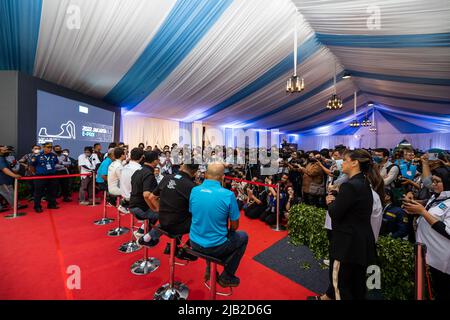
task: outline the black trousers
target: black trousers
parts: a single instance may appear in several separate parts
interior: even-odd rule
[[[450,274],[445,273],[430,266],[429,265],[431,275],[432,285],[435,295],[435,300],[443,300],[450,301]]]
[[[64,197],[64,199],[67,199],[71,197],[70,186],[70,178],[61,178],[57,179],[58,188],[60,192],[60,194],[58,191],[58,195],[60,195]],[[69,174],[65,171],[57,171],[57,175],[66,175]]]
[[[259,205],[253,204],[245,209],[244,212],[247,217],[251,219],[258,219],[262,214],[265,211],[266,207],[265,205]]]
[[[331,266],[333,270],[332,276],[336,299],[343,300],[365,300],[367,291],[366,276],[367,266],[363,266],[358,264],[350,263],[343,263],[335,260]]]
[[[41,208],[41,200],[44,195],[47,198],[48,206],[56,206],[56,197],[58,185],[58,181],[55,179],[45,179],[43,180],[34,180],[34,208]]]

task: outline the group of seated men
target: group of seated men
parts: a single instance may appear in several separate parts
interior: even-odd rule
[[[231,287],[238,286],[241,280],[235,275],[246,248],[248,241],[248,235],[242,231],[238,231],[240,214],[237,201],[233,192],[222,187],[225,169],[223,164],[209,164],[206,174],[206,180],[198,187],[194,181],[199,165],[195,164],[183,164],[178,172],[174,174],[167,174],[158,184],[154,171],[158,167],[160,160],[158,153],[153,151],[145,151],[141,148],[131,149],[129,162],[123,166],[124,152],[123,148],[115,148],[108,153],[108,157],[114,157],[112,162],[105,159],[98,170],[104,172],[103,163],[108,167],[107,174],[107,188],[110,196],[122,197],[129,211],[139,220],[148,220],[150,225],[155,225],[159,220],[159,227],[172,235],[180,236],[189,234],[188,244],[196,251],[226,261],[224,269],[217,279],[218,283],[223,287]],[[152,228],[145,233],[143,226],[135,233],[140,246],[154,247],[158,244],[160,235],[157,229]],[[177,256],[182,259],[193,260],[197,259],[181,249],[176,248]],[[207,266],[204,280],[208,280],[210,275],[209,266]],[[165,253],[169,252],[170,248],[166,247]]]

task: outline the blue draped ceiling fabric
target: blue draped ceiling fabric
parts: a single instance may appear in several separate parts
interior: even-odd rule
[[[0,0],[0,70],[17,70],[120,106],[125,113],[186,123],[201,122],[213,127],[228,128],[278,129],[282,132],[310,140],[315,135],[324,143],[323,132],[332,132],[336,137],[361,135],[354,129],[343,128],[353,109],[353,92],[358,91],[358,103],[364,107],[369,100],[376,103],[375,117],[388,124],[385,129],[395,128],[400,135],[421,134],[429,135],[449,133],[448,115],[450,110],[450,0],[380,0],[375,3],[369,0],[75,0]],[[286,94],[284,90],[286,80],[293,72],[293,27],[296,18],[298,27],[298,70],[306,82],[306,90],[299,94]],[[337,61],[337,91],[344,101],[344,109],[328,113],[324,107],[333,90],[334,61]],[[79,28],[70,26],[69,21],[79,16]],[[341,77],[344,71],[351,72],[352,78],[344,81]],[[382,126],[376,136],[386,134]]]

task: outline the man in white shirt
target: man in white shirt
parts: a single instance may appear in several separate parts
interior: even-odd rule
[[[142,161],[144,153],[143,149],[135,148],[131,150],[130,158],[130,162],[124,166],[121,173],[120,186],[121,194],[123,198],[127,201],[129,201],[132,188],[131,183],[131,178],[136,171],[142,169],[140,162]]]
[[[107,179],[108,181],[108,191],[111,195],[116,196],[121,196],[120,182],[122,167],[123,169],[122,163],[125,158],[125,153],[123,148],[114,148],[114,155],[115,161],[109,166]]]
[[[96,158],[98,161],[98,157],[94,158],[93,155],[93,148],[89,146],[84,148],[84,153],[78,157],[78,162],[79,170],[81,174],[91,173],[91,172],[95,171],[96,167]],[[82,205],[88,205],[93,201],[92,188],[92,176],[82,176],[80,185],[79,194],[79,203]],[[86,200],[86,192],[88,195],[88,200]]]

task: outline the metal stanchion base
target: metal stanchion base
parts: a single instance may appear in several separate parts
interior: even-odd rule
[[[282,226],[278,226],[278,228],[275,224],[274,226],[271,226],[271,229],[278,232],[282,231],[286,231],[287,230],[286,227]]]
[[[95,221],[94,222],[95,225],[106,225],[111,223],[115,221],[115,219],[107,218],[102,218],[102,219]]]
[[[121,228],[116,228],[112,230],[108,231],[108,236],[115,237],[120,236],[129,232],[130,231],[129,229],[124,227],[119,227]]]
[[[161,261],[156,258],[150,257],[152,258],[144,259],[140,260],[134,263],[131,267],[131,273],[135,274],[136,275],[146,275],[146,274],[154,272],[160,266],[160,262]]]
[[[12,214],[4,216],[5,219],[13,219],[17,217],[21,217],[26,215],[26,213],[17,213],[16,215]]]
[[[189,291],[188,287],[184,284],[176,281],[171,289],[169,284],[166,284],[159,288],[154,295],[153,301],[154,300],[186,300],[188,296],[189,292]]]
[[[126,253],[130,253],[135,252],[141,249],[142,247],[134,241],[130,241],[121,245],[118,250],[121,252]]]

